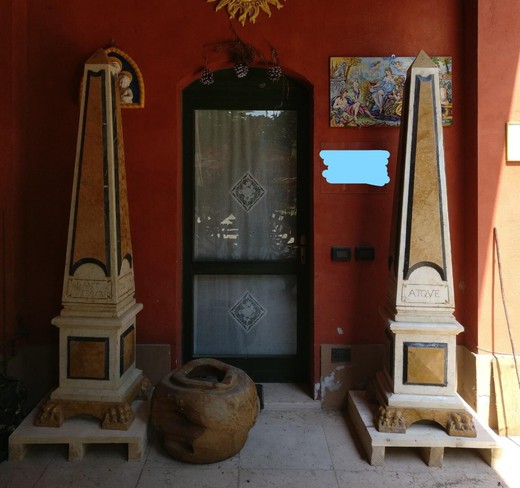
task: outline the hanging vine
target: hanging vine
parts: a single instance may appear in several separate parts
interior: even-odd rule
[[[240,78],[247,76],[250,66],[254,64],[262,64],[266,67],[268,79],[274,82],[278,81],[283,75],[283,71],[279,63],[278,53],[274,47],[270,45],[270,59],[266,58],[261,50],[245,42],[235,33],[235,38],[232,40],[214,43],[203,46],[210,52],[205,55],[205,64],[200,77],[201,84],[210,85],[214,82],[214,74],[210,69],[208,65],[211,54],[217,54],[225,51],[229,59],[233,64],[233,68],[237,77]]]

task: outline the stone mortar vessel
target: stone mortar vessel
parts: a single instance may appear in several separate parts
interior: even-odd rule
[[[245,443],[250,429],[254,424],[259,411],[259,402],[256,387],[251,379],[244,371],[214,359],[203,358],[191,361],[165,376],[156,387],[153,395],[151,416],[154,427],[163,434],[163,447],[173,458],[186,462],[196,464],[214,463],[228,458],[239,452]]]

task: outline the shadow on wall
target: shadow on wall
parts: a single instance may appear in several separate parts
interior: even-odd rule
[[[15,356],[7,362],[6,375],[20,381],[26,386],[28,394],[25,407],[27,413],[32,410],[41,399],[46,395],[57,385],[58,377],[59,360],[58,345],[27,345],[21,348]]]

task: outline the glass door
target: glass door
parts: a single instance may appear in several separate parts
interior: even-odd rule
[[[282,87],[268,89],[251,82],[265,74],[263,70],[249,74],[250,84],[235,86],[235,98],[229,101],[229,93],[237,82],[229,76],[216,80],[217,87],[190,86],[184,92],[185,173],[184,226],[184,345],[185,359],[197,357],[213,357],[241,367],[257,381],[299,381],[307,378],[308,324],[308,308],[307,218],[306,177],[308,151],[304,143],[306,105],[301,107],[302,99],[284,98]]]

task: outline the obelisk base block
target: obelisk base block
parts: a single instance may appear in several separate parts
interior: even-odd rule
[[[450,436],[475,437],[476,433],[472,416],[468,411],[462,398],[457,394],[456,381],[456,337],[464,328],[454,320],[450,323],[440,322],[400,322],[386,318],[386,330],[388,359],[385,363],[385,369],[377,374],[374,389],[375,398],[380,406],[374,418],[374,425],[379,432],[398,433],[405,433],[407,428],[415,422],[427,420],[439,424]]]
[[[464,328],[457,322],[448,323],[436,322],[425,323],[417,322],[398,322],[386,318],[387,354],[387,360],[385,364],[385,371],[389,384],[387,390],[399,394],[425,395],[434,397],[439,396],[452,396],[456,394],[456,337]]]
[[[59,388],[52,393],[50,398],[42,405],[39,412],[34,421],[34,426],[45,427],[60,427],[68,418],[80,415],[88,415],[100,419],[102,429],[126,430],[130,427],[135,417],[131,404],[135,398],[147,399],[150,397],[151,385],[148,379],[143,376],[141,370],[135,370],[136,377],[129,389],[127,385],[122,386],[121,390],[126,389],[126,394],[118,401],[102,401],[107,396],[100,393],[88,395],[83,392],[75,399],[73,394],[65,395]]]
[[[451,436],[466,437],[473,437],[477,435],[472,416],[466,408],[465,403],[458,394],[444,395],[397,394],[388,390],[390,383],[385,372],[378,372],[375,383],[375,396],[380,405],[374,419],[374,425],[379,432],[398,433],[406,433],[407,428],[416,422],[425,420],[437,423]]]
[[[142,371],[135,367],[135,357],[136,315],[142,308],[141,304],[135,304],[121,316],[93,317],[70,316],[61,314],[52,321],[60,330],[60,376],[59,387],[52,392],[48,401],[44,403],[35,420],[35,425],[45,427],[60,427],[67,418],[79,415],[90,415],[102,420],[101,428],[125,430],[132,424],[134,417],[131,403],[138,394],[145,397],[151,390],[149,381],[144,378]]]

